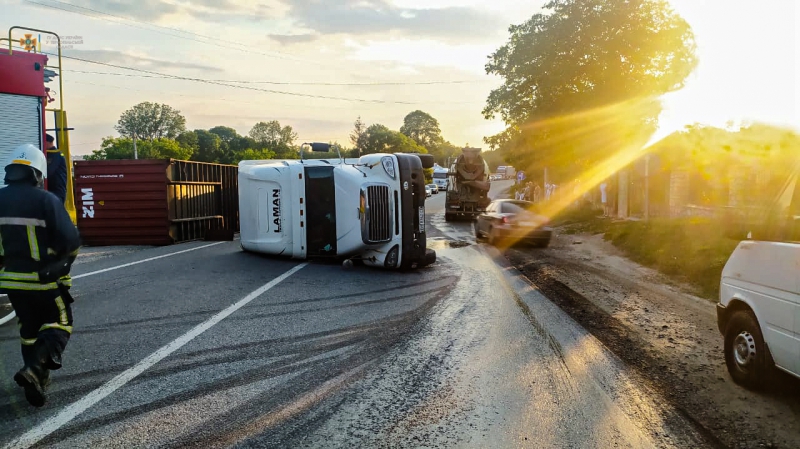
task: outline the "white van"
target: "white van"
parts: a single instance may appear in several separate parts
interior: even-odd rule
[[[773,365],[795,376],[800,378],[800,181],[796,170],[794,175],[784,187],[777,202],[779,212],[772,226],[765,226],[762,234],[755,233],[739,243],[724,267],[721,278],[719,303],[717,307],[718,328],[724,337],[724,354],[728,371],[735,382],[749,388],[757,388],[763,385]]]

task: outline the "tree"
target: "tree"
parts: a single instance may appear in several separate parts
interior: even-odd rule
[[[134,138],[151,141],[162,138],[174,139],[185,130],[185,119],[180,112],[165,104],[159,104],[148,102],[141,102],[122,114],[115,128],[123,137]]]
[[[231,163],[237,164],[243,160],[262,160],[271,159],[275,158],[275,152],[271,150],[267,149],[257,149],[249,148],[242,151],[238,152],[234,154]]]
[[[354,129],[350,136],[350,140],[353,145],[359,157],[363,149],[363,143],[362,139],[366,129],[365,125],[359,116],[354,123]]]
[[[198,141],[198,137],[196,133],[192,131],[186,131],[177,136],[176,140],[181,146],[192,149],[192,154],[198,151],[199,146]]]
[[[419,145],[429,149],[442,142],[441,132],[438,121],[429,114],[420,110],[416,110],[405,116],[403,125],[400,129],[400,132],[412,139]]]
[[[177,141],[163,138],[152,141],[137,141],[137,150],[139,159],[172,159],[187,160],[191,158],[193,149],[181,146]],[[86,156],[86,160],[110,160],[133,159],[134,155],[133,141],[129,138],[120,138],[108,137],[102,140],[101,149],[93,151],[92,155]]]
[[[387,127],[381,124],[373,124],[366,129],[362,137],[363,143],[363,154],[384,153],[407,152],[427,153],[427,150],[400,132],[391,130]]]
[[[195,130],[194,132],[197,136],[198,146],[197,150],[194,154],[192,160],[203,162],[219,162],[224,156],[224,149],[222,145],[222,140],[218,135],[205,130]]]
[[[431,148],[429,148],[429,153],[433,155],[435,159],[436,163],[442,166],[447,166],[447,163],[450,158],[455,157],[460,154],[461,148],[458,147],[447,141],[442,141]]]
[[[268,122],[259,122],[249,131],[249,136],[259,143],[265,144],[278,145],[293,146],[298,135],[293,130],[291,126],[284,126],[283,128],[277,120]]]
[[[696,65],[694,36],[689,25],[673,11],[665,0],[552,0],[543,7],[548,12],[536,14],[524,24],[510,26],[510,40],[490,56],[486,71],[504,78],[504,84],[490,93],[483,113],[488,120],[500,116],[508,126],[504,133],[485,139],[490,146],[507,152],[506,158],[519,168],[549,167],[564,177],[574,176],[625,148],[644,144],[655,129],[657,118],[661,110],[657,97],[681,87]]]
[[[230,127],[222,126],[216,126],[209,130],[210,133],[218,135],[223,142],[230,143],[241,137],[236,130]]]

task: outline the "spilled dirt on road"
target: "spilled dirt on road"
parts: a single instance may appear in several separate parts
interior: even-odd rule
[[[684,416],[706,431],[707,437],[723,446],[740,448],[775,447],[800,447],[800,382],[782,375],[772,391],[757,393],[746,390],[732,382],[726,371],[722,351],[722,338],[717,329],[713,303],[686,293],[687,286],[672,285],[661,275],[625,259],[599,236],[579,235],[558,235],[547,250],[508,250],[505,256],[546,296],[596,337],[634,370],[640,381],[655,388]]]

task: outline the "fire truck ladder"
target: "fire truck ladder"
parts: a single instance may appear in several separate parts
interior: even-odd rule
[[[58,66],[45,65],[45,84],[54,77],[58,77],[58,108],[47,108],[46,111],[53,112],[55,127],[46,131],[54,131],[57,145],[67,162],[67,188],[65,206],[73,222],[77,224],[73,182],[73,168],[69,138],[69,131],[73,129],[68,127],[67,116],[64,106],[62,58],[62,50],[61,39],[59,35],[50,31],[18,26],[14,26],[9,29],[7,38],[0,38],[0,42],[8,40],[9,55],[13,54],[15,42],[18,47],[17,51],[32,51],[36,53],[42,53],[52,56],[56,55],[41,52],[41,41],[29,47],[23,45],[23,40],[12,40],[12,31],[18,30],[50,35],[55,37],[57,45]],[[48,98],[48,104],[52,101]]]

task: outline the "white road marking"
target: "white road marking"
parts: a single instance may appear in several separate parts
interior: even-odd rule
[[[193,251],[221,244],[227,242],[221,241],[200,246],[188,249],[153,257],[130,263],[120,265],[83,274],[72,276],[72,279],[77,279],[103,273],[144,263],[160,259]],[[10,321],[17,316],[13,310],[10,314],[0,319],[0,326]],[[5,295],[0,295],[1,296],[7,296]]]
[[[230,315],[266,292],[304,267],[309,263],[305,262],[296,266],[259,288],[178,338],[150,355],[134,366],[113,378],[105,384],[74,403],[66,407],[60,412],[27,432],[7,445],[6,449],[17,448],[27,448],[37,443],[69,422],[92,406],[108,396],[154,365],[179,349]]]
[[[202,249],[221,244],[227,242],[221,241],[200,246],[188,249],[153,257],[141,260],[112,267],[91,272],[73,276],[72,279],[77,279],[111,271],[136,265],[168,257]]]
[[[10,321],[14,318],[16,317],[16,315],[14,311],[12,311],[6,316],[2,318],[0,318],[0,325],[2,325]]]

